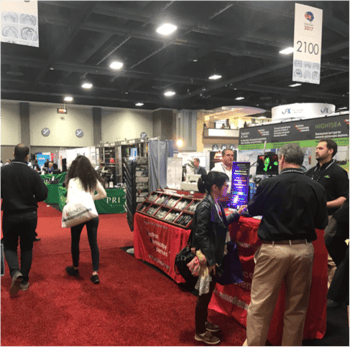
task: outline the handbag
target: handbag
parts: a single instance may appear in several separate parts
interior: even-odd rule
[[[187,245],[182,249],[180,251],[176,256],[174,265],[175,273],[182,276],[186,282],[186,283],[190,290],[193,290],[198,279],[198,277],[194,277],[191,273],[191,272],[187,266],[187,265],[195,256],[196,255],[192,253],[191,248],[191,243],[193,232],[193,228],[192,230],[188,240]]]
[[[88,221],[99,216],[98,215],[94,201],[90,193],[78,188],[79,182],[74,183],[75,179],[69,180],[69,201],[64,207],[62,211],[62,228],[70,228]]]

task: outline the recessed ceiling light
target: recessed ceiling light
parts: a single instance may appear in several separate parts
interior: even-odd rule
[[[197,62],[198,60],[197,59],[193,59],[193,62]]]
[[[126,96],[128,93],[129,92],[125,92]]]
[[[117,70],[121,69],[123,67],[123,63],[121,62],[115,61],[111,63],[109,67],[112,69]]]
[[[211,76],[210,75],[209,80],[215,80],[220,79],[223,77],[220,75],[215,74]]]
[[[338,108],[338,110],[343,110],[348,108],[346,107],[340,107],[342,108]]]
[[[235,90],[237,90],[237,88],[232,89]]]
[[[289,85],[289,87],[297,87],[303,85],[299,83],[297,83],[295,84]]]
[[[294,52],[294,48],[293,47],[289,47],[285,49],[284,49],[278,52],[281,54],[286,54],[284,55],[290,54]]]
[[[170,96],[176,95],[175,94],[175,92],[173,91],[166,91],[164,94],[164,95],[169,97]]]
[[[69,102],[73,101],[73,97],[71,96],[66,96],[64,99],[64,101]]]
[[[166,36],[169,35],[174,32],[177,28],[178,27],[174,25],[169,23],[166,23],[157,28],[156,32],[157,32],[162,35]]]
[[[143,106],[145,104],[140,102],[138,103],[136,103],[135,106]]]
[[[235,100],[242,100],[246,98],[243,97],[239,97],[235,98]]]
[[[87,89],[91,89],[92,88],[92,84],[87,82],[86,82],[82,84],[82,88]]]
[[[54,70],[54,68],[52,67],[50,67],[50,70]]]

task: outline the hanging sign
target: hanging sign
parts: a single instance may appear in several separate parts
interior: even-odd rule
[[[298,82],[317,84],[321,84],[320,83],[321,57],[323,10],[312,7],[299,4],[295,4],[294,40],[293,69],[293,73],[292,80]]]
[[[1,1],[1,41],[9,43],[30,46],[39,47],[38,2],[34,0],[29,2],[19,1]]]

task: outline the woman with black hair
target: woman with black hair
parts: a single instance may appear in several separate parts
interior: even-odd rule
[[[218,344],[221,340],[216,336],[211,333],[221,331],[218,326],[207,321],[208,311],[208,306],[216,283],[219,279],[219,273],[223,273],[224,256],[227,252],[227,245],[230,240],[230,238],[227,226],[231,223],[239,220],[240,215],[246,206],[241,206],[237,213],[233,213],[226,217],[224,210],[219,201],[220,197],[226,196],[228,187],[229,177],[224,173],[212,171],[207,175],[204,175],[199,179],[198,184],[199,191],[207,194],[196,209],[193,221],[193,237],[191,245],[196,251],[200,250],[205,257],[209,275],[209,281],[208,290],[198,296],[195,312],[196,331],[195,340],[203,342],[207,344]]]
[[[88,158],[79,154],[72,163],[68,172],[66,180],[67,192],[67,204],[69,199],[73,199],[72,194],[77,190],[89,192],[94,200],[104,199],[107,195],[106,192],[99,180],[97,175]],[[99,218],[98,217],[78,225],[71,228],[71,250],[73,262],[73,266],[66,267],[66,270],[69,275],[78,277],[79,273],[79,248],[80,236],[84,225],[86,225],[89,243],[91,250],[93,270],[91,280],[95,284],[99,283],[98,271],[99,267],[99,251],[97,243],[97,230],[99,222]],[[95,189],[97,193],[95,196]]]

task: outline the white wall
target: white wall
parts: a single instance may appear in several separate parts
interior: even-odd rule
[[[21,142],[21,135],[20,114],[20,108],[19,103],[13,104],[15,103],[9,103],[5,101],[1,101],[1,145],[10,145],[14,146]]]
[[[57,107],[62,107],[62,105],[48,104],[31,104],[29,109],[30,115],[30,132],[31,146],[42,146],[81,147],[93,146],[93,127],[92,108],[88,107],[66,106],[68,111],[67,114],[57,114]],[[48,137],[41,136],[41,130],[46,127],[51,131]],[[78,138],[75,134],[76,129],[82,129],[85,135],[81,138]]]
[[[119,140],[139,138],[142,132],[146,132],[148,138],[153,138],[153,122],[152,111],[145,111],[129,109],[108,109],[102,108],[101,123],[102,141],[103,143],[110,142],[114,142]]]

